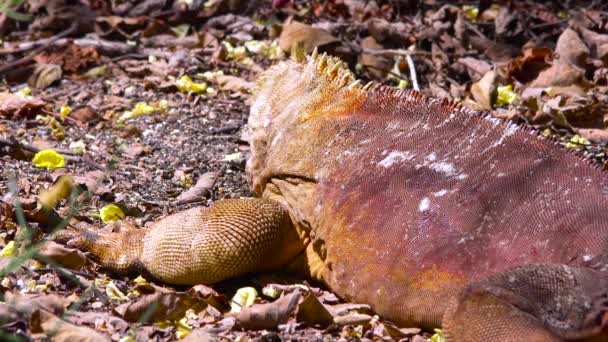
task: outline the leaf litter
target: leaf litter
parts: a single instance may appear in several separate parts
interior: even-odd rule
[[[77,339],[124,341],[170,340],[327,339],[345,340],[368,339],[415,341],[443,340],[440,332],[423,331],[416,327],[398,327],[378,316],[365,304],[345,303],[330,292],[284,274],[250,276],[209,287],[175,288],[142,278],[111,278],[96,268],[83,253],[47,239],[63,227],[105,226],[105,230],[136,229],[172,212],[220,199],[252,196],[244,177],[244,163],[249,152],[246,128],[249,96],[258,73],[291,53],[309,52],[316,48],[342,57],[360,78],[406,88],[420,83],[423,93],[455,99],[473,107],[488,110],[495,116],[526,123],[605,165],[608,139],[608,7],[595,3],[479,2],[479,7],[463,1],[443,5],[433,1],[417,1],[409,5],[396,1],[267,1],[255,9],[245,1],[173,1],[81,2],[53,1],[19,1],[0,15],[0,140],[0,238],[2,274],[0,280],[2,331],[26,339],[53,335],[55,340]]]

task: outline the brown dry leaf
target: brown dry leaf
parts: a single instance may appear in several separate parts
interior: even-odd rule
[[[376,77],[380,78],[384,78],[386,76],[386,72],[391,70],[391,60],[383,56],[378,56],[363,52],[359,58],[359,63],[366,67],[370,67],[369,72]],[[372,49],[376,50],[383,49],[383,46],[376,41],[372,36],[364,38],[361,42],[361,47],[364,49]]]
[[[73,312],[66,318],[69,322],[78,326],[89,325],[100,325],[104,327],[103,330],[110,335],[117,333],[121,335],[125,334],[131,327],[129,323],[122,319],[113,315],[108,312],[78,312]]]
[[[230,300],[225,296],[217,292],[208,286],[202,285],[197,285],[188,290],[187,293],[196,298],[203,301],[214,308],[226,313],[231,308],[230,304]]]
[[[216,179],[216,174],[212,172],[208,172],[199,177],[199,178],[194,186],[190,188],[186,191],[179,195],[176,199],[177,204],[184,204],[199,201],[206,198],[210,193],[210,191],[215,183]]]
[[[145,146],[141,144],[137,143],[132,143],[134,144],[131,144],[125,149],[124,154],[127,158],[132,159],[134,159],[143,153],[145,149]]]
[[[98,120],[101,118],[99,114],[92,108],[89,106],[80,106],[82,107],[75,108],[68,116],[80,122],[85,123],[90,123]]]
[[[583,79],[584,71],[567,62],[558,59],[551,67],[541,72],[535,80],[530,83],[529,87],[540,87],[542,88],[560,86],[570,86],[578,83]]]
[[[302,47],[305,53],[309,54],[316,48],[339,43],[339,39],[335,37],[325,30],[317,28],[295,21],[285,22],[279,40],[279,44],[284,51],[291,51],[293,46],[298,45]]]
[[[100,60],[100,56],[95,47],[88,46],[86,47],[82,47],[70,41],[67,45],[56,48],[49,52],[41,53],[34,58],[35,61],[40,64],[55,64],[60,65],[63,70],[67,73],[75,73],[84,68],[97,64]]]
[[[403,328],[399,329],[397,326],[390,322],[387,321],[383,322],[377,321],[372,323],[374,335],[382,338],[401,339],[407,337],[412,337],[420,333],[422,329],[416,328]]]
[[[497,73],[493,70],[486,73],[479,81],[474,83],[471,87],[470,91],[474,99],[481,108],[485,110],[491,110],[494,103],[495,103],[497,95]]]
[[[88,342],[108,342],[112,340],[110,338],[100,334],[91,328],[77,326],[65,321],[54,315],[44,310],[37,310],[32,313],[30,321],[31,331],[35,334],[43,334],[48,337],[52,337],[52,341],[57,342],[69,342],[73,341]]]
[[[222,341],[217,336],[208,332],[206,332],[200,329],[195,329],[183,339],[180,341],[185,342],[217,342]]]
[[[536,78],[541,71],[549,67],[550,67],[550,62],[553,57],[553,52],[547,48],[527,48],[522,51],[522,56],[514,59],[510,62],[507,68],[507,78],[509,79],[513,78],[522,83],[527,83]]]
[[[147,25],[151,18],[145,16],[137,17],[108,16],[103,16],[95,18],[95,29],[101,36],[105,36],[110,34],[114,32],[117,32],[123,35],[126,33],[131,33],[135,31],[143,28]]]
[[[390,44],[402,44],[405,42],[412,42],[413,38],[411,34],[412,29],[406,23],[400,22],[388,22],[387,20],[380,18],[370,18],[367,22],[368,30],[371,36],[378,42]]]
[[[236,322],[239,327],[246,329],[271,329],[275,328],[280,324],[286,323],[291,317],[296,310],[298,303],[302,298],[302,289],[288,294],[270,303],[264,304],[255,304],[249,307],[243,307],[236,317]]]
[[[30,87],[42,89],[47,87],[54,83],[62,78],[62,70],[60,66],[56,64],[38,64],[34,70],[32,74],[28,79],[28,84]]]
[[[604,117],[605,113],[608,112],[608,106],[593,99],[585,97],[568,97],[560,95],[546,102],[545,109],[548,109],[550,114],[567,120],[568,124],[576,127],[587,128],[605,128]]]
[[[164,288],[149,284],[142,284],[135,287],[136,290],[144,295],[134,300],[116,307],[114,310],[119,316],[130,322],[137,322],[144,318],[144,315],[148,315],[147,322],[156,322],[168,320],[177,320],[183,317],[186,311],[191,308],[197,311],[203,309],[207,304],[212,305],[220,305],[222,296],[210,295],[206,297],[202,295],[203,291],[199,288],[186,292],[176,292],[175,290]]]
[[[578,29],[578,30],[583,39],[591,48],[591,52],[593,56],[602,60],[605,64],[608,64],[608,34],[601,34],[582,27]]]
[[[589,49],[576,32],[572,28],[567,28],[560,36],[557,41],[555,49],[555,53],[557,54],[560,61],[564,61],[576,66],[583,68],[590,53]]]
[[[34,113],[46,104],[43,100],[38,98],[24,95],[19,92],[15,93],[0,93],[0,115],[26,115]]]
[[[348,303],[341,303],[339,304],[326,306],[330,313],[335,316],[342,316],[354,311],[354,312],[363,313],[370,315],[374,313],[370,306],[368,304]]]
[[[47,241],[37,253],[44,257],[41,261],[46,263],[45,257],[68,269],[78,269],[85,265],[87,261],[87,258],[84,253],[77,249],[64,246],[53,241]]]
[[[347,315],[335,317],[333,322],[338,326],[353,325],[365,325],[369,324],[373,317],[366,314],[352,313]]]
[[[330,324],[334,321],[334,317],[320,301],[315,296],[312,291],[308,291],[304,294],[304,298],[298,306],[296,314],[296,318],[298,322],[305,322],[313,324],[319,324],[324,326]]]
[[[247,93],[251,92],[255,85],[253,82],[250,82],[240,77],[229,75],[219,75],[215,77],[215,78],[221,89],[227,91],[239,92],[243,92]]]
[[[492,67],[490,64],[485,61],[475,58],[469,57],[458,58],[457,62],[465,66],[469,72],[472,78],[477,79],[480,75],[484,75],[490,71]]]
[[[576,132],[581,136],[591,141],[600,143],[604,143],[608,142],[608,130],[606,129],[595,129],[597,128],[586,129],[580,128],[582,129],[577,129]]]
[[[102,171],[96,170],[85,173],[83,176],[75,176],[73,177],[76,184],[86,187],[86,189],[96,195],[102,195],[112,192],[109,188],[103,185],[103,182],[107,175]]]
[[[47,336],[53,336],[53,341],[109,341],[111,340],[91,329],[83,327],[78,327],[60,319],[55,315],[63,315],[67,306],[72,302],[68,299],[54,294],[48,295],[42,295],[38,294],[28,295],[14,294],[10,292],[4,292],[5,303],[0,304],[0,314],[3,318],[12,319],[18,317],[22,317],[30,321],[30,329],[33,334],[44,334]]]

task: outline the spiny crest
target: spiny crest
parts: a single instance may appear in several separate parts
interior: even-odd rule
[[[347,87],[351,91],[362,89],[360,83],[344,63],[338,58],[327,55],[327,53],[319,54],[317,49],[315,48],[308,60],[313,69],[317,71],[319,75],[323,75],[328,80],[337,86],[339,89]]]

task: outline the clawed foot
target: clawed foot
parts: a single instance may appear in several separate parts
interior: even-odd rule
[[[96,228],[91,225],[82,226],[63,230],[58,232],[53,236],[53,240],[88,253],[89,258],[111,272],[123,275],[126,274],[141,272],[143,268],[141,264],[140,259],[143,248],[143,239],[145,231],[140,229],[135,229],[131,226],[120,223],[118,233]]]

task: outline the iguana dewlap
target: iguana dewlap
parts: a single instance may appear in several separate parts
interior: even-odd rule
[[[442,326],[449,339],[457,341],[546,341],[594,336],[602,330],[608,299],[608,278],[604,272],[608,245],[608,175],[591,162],[526,128],[498,120],[450,102],[373,84],[362,87],[336,58],[314,55],[301,62],[287,61],[271,68],[261,76],[249,120],[252,154],[247,167],[252,187],[261,199],[222,200],[209,208],[193,208],[162,219],[148,229],[117,233],[66,231],[59,238],[90,253],[101,265],[120,273],[144,272],[166,283],[183,284],[212,283],[244,273],[288,268],[305,270],[343,298],[370,304],[379,314],[402,325]]]

